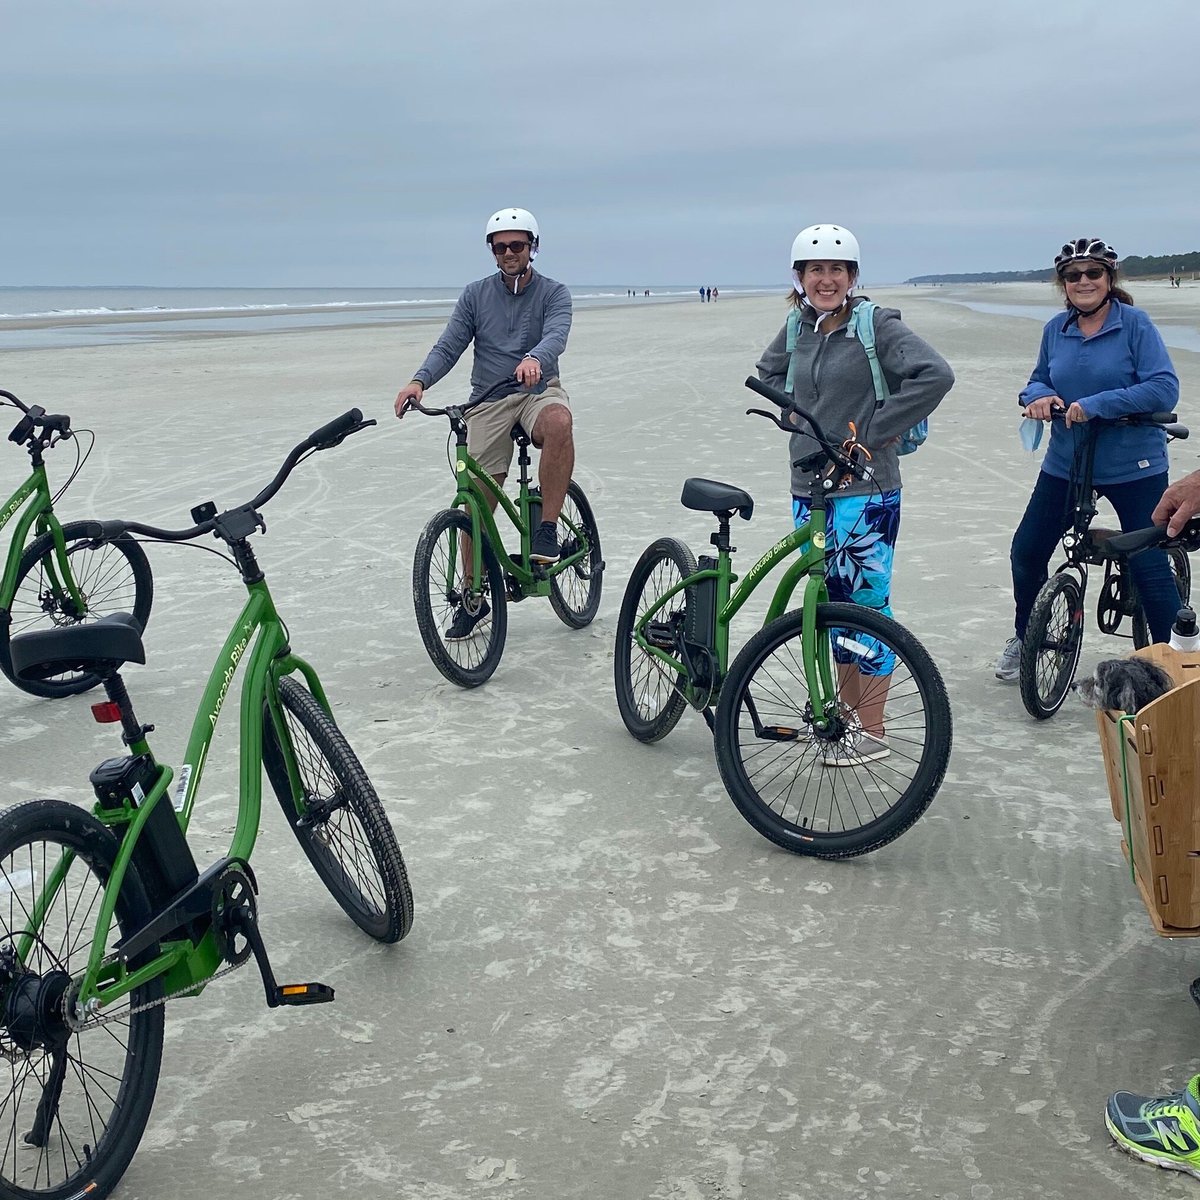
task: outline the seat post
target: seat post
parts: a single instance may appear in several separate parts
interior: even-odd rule
[[[529,443],[523,439],[519,439],[518,447],[519,481],[522,487],[527,487],[530,481],[529,469],[532,460],[529,451]]]
[[[730,521],[733,514],[730,510],[715,512],[719,522],[719,529],[709,537],[710,543],[721,553],[733,553],[737,549],[730,545]]]
[[[117,706],[120,712],[123,735],[122,739],[126,745],[132,745],[136,742],[143,740],[146,734],[153,730],[153,726],[143,726],[137,721],[128,692],[119,671],[115,668],[103,676],[102,681],[105,692],[111,702]]]

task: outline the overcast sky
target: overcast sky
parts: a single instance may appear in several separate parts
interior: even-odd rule
[[[810,222],[844,223],[860,238],[867,284],[929,273],[1047,266],[1063,240],[1083,234],[1105,237],[1124,255],[1200,250],[1200,5],[1194,0],[944,2],[855,0],[819,7],[804,0],[517,0],[509,5],[475,0],[66,0],[19,4],[0,4],[5,64],[0,89],[0,284],[441,286],[462,283],[491,269],[482,227],[490,212],[509,203],[531,208],[543,227],[541,270],[570,284],[786,284],[792,236]]]

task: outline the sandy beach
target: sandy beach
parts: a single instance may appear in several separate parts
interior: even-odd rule
[[[744,411],[754,400],[741,383],[786,315],[782,296],[579,312],[562,369],[575,413],[579,479],[596,509],[607,567],[600,616],[575,633],[536,600],[511,608],[505,658],[488,686],[463,693],[436,673],[417,635],[411,595],[412,554],[423,524],[453,496],[444,421],[393,417],[392,400],[438,333],[440,322],[0,353],[0,386],[96,431],[96,450],[57,510],[63,518],[116,516],[184,527],[193,504],[249,500],[299,439],[353,405],[380,424],[304,464],[264,511],[269,532],[255,547],[298,652],[313,662],[392,819],[412,877],[417,919],[406,941],[383,949],[358,932],[330,899],[268,799],[255,864],[264,937],[278,975],[334,985],[334,1006],[268,1011],[253,965],[168,1008],[162,1077],[148,1132],[117,1194],[122,1200],[320,1197],[727,1200],[1184,1198],[1196,1185],[1118,1154],[1102,1126],[1109,1092],[1179,1087],[1200,1066],[1199,1015],[1186,990],[1200,970],[1200,941],[1157,939],[1120,854],[1092,713],[1074,702],[1040,725],[1025,716],[1016,688],[995,682],[991,666],[1012,625],[1008,546],[1040,464],[1018,442],[1016,397],[1035,360],[1041,324],[951,302],[1054,305],[1049,285],[871,290],[948,358],[958,377],[922,451],[907,460],[893,607],[936,658],[952,698],[956,742],[947,780],[928,814],[897,843],[845,864],[796,858],[764,842],[738,815],[718,778],[709,731],[694,712],[661,744],[643,747],[624,731],[612,694],[613,635],[625,580],[644,546],[667,532],[705,550],[712,522],[677,503],[687,475],[728,480],[756,497],[755,519],[734,529],[742,571],[790,528],[785,438]],[[243,594],[234,569],[209,553],[149,546],[157,599],[145,639],[149,662],[124,676],[158,755],[178,763],[202,685]],[[91,805],[88,771],[122,748],[111,727],[92,723],[88,698],[38,701],[3,685],[4,767],[10,801],[46,795]],[[197,808],[194,844],[218,857],[228,846],[236,800],[236,714],[231,696]],[[1134,299],[1163,323],[1200,330],[1200,284],[1131,283]],[[1197,437],[1172,448],[1173,478],[1200,466],[1200,353],[1171,350]],[[1081,669],[1132,647],[1089,628]],[[12,445],[0,456],[0,498],[24,479],[27,459]],[[435,404],[467,393],[467,360],[429,395]],[[769,598],[764,588],[734,630],[736,646],[752,635]],[[75,455],[64,445],[47,458],[52,483],[65,481]]]

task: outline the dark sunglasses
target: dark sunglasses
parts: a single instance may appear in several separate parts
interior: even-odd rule
[[[508,242],[508,243],[494,240],[492,243],[493,254],[498,256],[506,253],[510,251],[515,254],[519,254],[530,246],[530,242],[526,240]]]
[[[1075,269],[1064,271],[1062,277],[1066,283],[1077,283],[1084,277],[1095,282],[1108,273],[1105,268],[1097,266],[1081,270]]]

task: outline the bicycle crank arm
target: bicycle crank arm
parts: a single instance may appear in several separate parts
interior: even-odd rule
[[[232,914],[233,921],[238,930],[247,940],[261,973],[268,1007],[294,1006],[332,1002],[335,997],[334,988],[318,983],[292,984],[279,985],[276,981],[265,948],[257,922],[246,910],[239,909]]]
[[[753,699],[748,696],[746,702],[746,707],[754,726],[755,737],[761,740],[780,742],[793,742],[799,739],[801,732],[798,728],[792,727],[763,725],[759,717]]]

